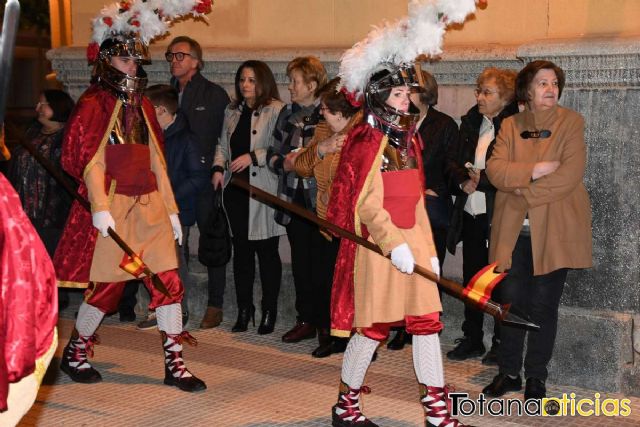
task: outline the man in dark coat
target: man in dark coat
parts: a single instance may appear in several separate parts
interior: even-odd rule
[[[218,85],[206,79],[200,72],[203,68],[202,49],[197,41],[187,36],[178,36],[172,40],[167,49],[165,56],[170,65],[171,79],[171,85],[178,90],[180,111],[185,115],[205,157],[206,165],[211,166],[222,127],[224,116],[224,111],[230,100],[226,91]],[[223,298],[226,280],[225,273],[225,266],[220,267],[207,267],[209,294],[208,307],[200,327],[207,328],[218,326],[222,319]],[[197,202],[196,219],[199,229],[202,229],[213,210],[213,187],[209,183],[201,192]],[[188,242],[188,234],[184,239]]]

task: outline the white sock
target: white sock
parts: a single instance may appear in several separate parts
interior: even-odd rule
[[[444,380],[442,356],[438,333],[427,335],[413,335],[412,342],[412,346],[414,367],[418,381],[425,385],[436,387],[444,387]]]
[[[93,335],[99,326],[105,314],[97,308],[83,301],[79,308],[75,326],[80,336],[84,337],[88,337]]]
[[[362,386],[368,368],[371,362],[372,356],[380,342],[359,334],[354,334],[349,341],[343,357],[342,374],[342,381],[351,388],[358,389]]]
[[[156,316],[158,329],[165,332],[168,335],[179,335],[182,331],[182,309],[180,303],[166,305],[157,307],[155,312]],[[166,348],[165,353],[165,360],[171,364],[185,365],[182,357],[169,360],[171,352],[183,352],[183,345],[178,343],[168,336],[162,347]],[[172,373],[175,378],[185,378],[193,376],[186,368],[181,370],[177,370]]]
[[[182,324],[182,309],[180,303],[176,303],[157,307],[156,312],[157,326],[160,331],[163,331],[168,334],[175,335],[179,334],[183,331]]]
[[[79,336],[85,338],[92,336],[99,326],[105,314],[97,308],[83,301],[79,308],[75,326]],[[69,366],[78,369],[84,369],[92,367],[91,366],[86,359],[83,361],[69,361]],[[86,347],[85,342],[81,340],[71,340],[70,346],[74,348],[85,349]]]
[[[438,333],[427,335],[413,335],[412,344],[414,367],[418,381],[422,384],[433,387],[444,388],[444,380],[442,356]],[[427,417],[427,422],[440,427],[441,417]],[[446,407],[446,401],[442,400],[433,405],[437,407]],[[423,400],[426,404],[430,402],[434,399],[428,396]]]

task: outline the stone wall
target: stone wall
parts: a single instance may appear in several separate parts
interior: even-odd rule
[[[640,198],[637,185],[640,180],[640,126],[637,119],[640,115],[640,38],[548,40],[516,46],[462,47],[450,47],[438,61],[424,64],[424,68],[433,72],[440,85],[439,109],[458,118],[475,102],[472,92],[477,74],[487,65],[518,69],[527,62],[537,59],[550,59],[564,69],[567,75],[567,83],[561,99],[562,104],[583,114],[586,121],[585,135],[588,147],[588,162],[585,180],[591,198],[593,213],[594,269],[570,272],[562,302],[556,350],[550,368],[550,380],[557,384],[576,385],[604,391],[618,391],[640,395],[640,331],[636,325],[640,325],[640,267],[640,220],[637,214]],[[243,60],[253,58],[265,60],[273,69],[284,99],[287,99],[285,68],[289,59],[299,55],[315,54],[325,62],[330,74],[335,74],[341,51],[332,49],[278,50],[225,50],[206,48],[204,75],[231,90],[236,69]],[[84,48],[67,48],[52,50],[48,55],[58,76],[75,98],[87,85],[89,73],[84,57]],[[450,343],[461,333],[462,305],[445,296],[445,320],[448,327],[443,336],[443,342]],[[195,261],[192,271],[198,284],[189,297],[196,326],[203,311],[206,298],[206,277]],[[282,288],[280,322],[294,323],[293,287],[289,269],[285,268]],[[155,63],[146,68],[152,83],[168,81],[167,65],[162,59],[163,47],[151,51]],[[232,274],[228,274],[225,317],[235,317]],[[445,276],[461,278],[459,258],[450,258],[445,266]],[[260,293],[256,288],[256,302]]]

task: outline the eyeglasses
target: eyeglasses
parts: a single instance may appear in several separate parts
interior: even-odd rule
[[[488,97],[492,95],[497,93],[497,91],[493,90],[479,88],[475,88],[474,91],[475,96],[478,97],[482,94],[486,97]]]
[[[176,53],[170,52],[166,52],[165,54],[165,58],[167,62],[172,62],[174,58],[179,62],[180,62],[184,59],[185,55],[193,57],[194,56],[189,53],[183,52],[174,52]]]

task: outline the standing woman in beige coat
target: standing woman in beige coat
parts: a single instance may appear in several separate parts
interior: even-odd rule
[[[524,373],[526,380],[525,399],[546,397],[547,366],[552,356],[557,329],[558,309],[568,270],[592,267],[591,212],[589,199],[583,180],[586,162],[586,148],[584,140],[584,119],[579,113],[557,105],[565,82],[564,71],[550,61],[535,61],[522,68],[516,79],[516,97],[526,103],[525,111],[505,119],[498,136],[493,153],[487,164],[487,176],[497,189],[491,231],[489,261],[498,263],[497,270],[509,273],[500,286],[503,301],[525,312],[541,330],[528,332],[526,354],[524,358]],[[482,392],[495,397],[523,388],[520,373],[522,367],[525,330],[504,325],[498,357],[499,373]]]
[[[240,65],[235,78],[235,100],[226,108],[222,131],[214,161],[212,182],[215,190],[223,185],[223,176],[232,174],[263,190],[275,195],[277,191],[278,177],[268,169],[266,159],[267,148],[272,144],[272,137],[278,116],[284,105],[279,99],[278,89],[272,72],[263,61],[249,60]],[[231,332],[243,332],[247,330],[249,321],[254,319],[253,290],[256,253],[258,258],[262,288],[262,320],[258,329],[259,334],[273,333],[277,312],[277,303],[281,280],[281,262],[278,250],[279,236],[285,234],[285,229],[274,221],[274,209],[250,197],[246,191],[229,185],[224,192],[224,202],[230,221],[233,245],[233,266],[238,308],[238,318]]]

